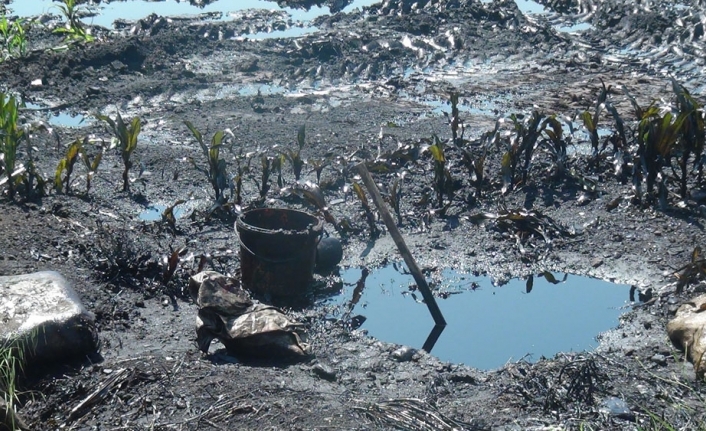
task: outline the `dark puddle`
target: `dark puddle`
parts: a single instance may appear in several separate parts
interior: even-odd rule
[[[502,286],[494,286],[488,277],[477,277],[448,270],[443,271],[443,280],[438,291],[447,299],[437,298],[437,302],[448,324],[435,342],[430,332],[435,325],[419,291],[411,291],[409,287],[414,285],[413,277],[389,266],[370,271],[359,299],[347,316],[351,301],[361,289],[354,289],[361,277],[361,269],[350,269],[341,273],[344,287],[340,295],[331,300],[335,305],[337,317],[345,316],[354,322],[363,322],[361,328],[377,339],[419,349],[426,345],[433,355],[444,361],[461,363],[485,370],[498,368],[510,361],[524,360],[535,361],[543,357],[551,357],[560,352],[591,350],[597,346],[596,336],[618,325],[618,318],[625,311],[621,308],[629,298],[629,287],[583,276],[567,275],[565,280],[557,275],[557,284],[552,284],[544,276],[535,276],[529,293],[526,280],[515,279]]]

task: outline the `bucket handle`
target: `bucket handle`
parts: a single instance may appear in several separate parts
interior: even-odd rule
[[[293,262],[298,259],[294,257],[292,258],[282,259],[278,259],[280,260],[266,258],[258,255],[249,248],[249,247],[245,245],[240,236],[238,231],[237,234],[240,246],[253,256],[263,261],[270,263],[280,264]],[[318,245],[323,235],[323,229],[318,235],[316,243]]]

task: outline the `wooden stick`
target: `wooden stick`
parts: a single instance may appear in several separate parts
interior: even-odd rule
[[[445,326],[446,322],[437,304],[424,276],[418,266],[407,246],[382,198],[378,189],[364,163],[357,164],[357,169],[361,177],[385,223],[392,237],[408,268],[412,274],[427,306],[437,326]]]

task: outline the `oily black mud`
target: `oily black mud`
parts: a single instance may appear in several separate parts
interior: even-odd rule
[[[393,425],[379,414],[381,401],[416,397],[469,429],[537,429],[547,426],[604,429],[650,428],[650,414],[667,417],[677,428],[688,429],[701,421],[702,390],[681,355],[670,346],[663,328],[678,304],[699,288],[675,295],[672,272],[688,262],[694,246],[703,244],[703,216],[695,200],[682,205],[672,196],[667,210],[630,203],[631,187],[615,178],[609,165],[595,167],[577,156],[572,166],[600,185],[589,197],[577,181],[549,181],[548,162],[537,159],[523,188],[501,195],[500,152],[488,156],[488,184],[480,198],[474,195],[467,170],[457,161],[450,168],[459,185],[455,200],[442,218],[434,205],[432,158],[423,148],[434,133],[446,140],[451,134],[446,118],[426,102],[447,100],[449,90],[461,93],[467,136],[474,138],[494,127],[497,118],[534,109],[567,116],[592,106],[601,84],[627,87],[644,103],[667,95],[669,72],[679,71],[685,86],[694,82],[700,24],[684,10],[666,6],[658,13],[622,2],[553,2],[545,16],[524,16],[513,2],[387,1],[362,11],[317,19],[318,32],[295,39],[249,40],[248,33],[296,26],[278,12],[263,12],[225,22],[152,18],[101,33],[102,41],[57,52],[42,49],[0,65],[2,83],[25,99],[69,112],[139,115],[145,123],[136,152],[131,193],[118,192],[122,165],[119,154],[109,150],[87,195],[79,173],[70,196],[55,193],[27,202],[3,198],[0,218],[0,275],[47,269],[58,270],[74,283],[89,310],[95,313],[103,346],[101,363],[76,367],[24,383],[28,392],[19,409],[34,429],[53,429],[63,424],[82,430],[109,424],[114,428],[203,429],[214,427],[248,429],[385,429]],[[243,361],[212,347],[212,355],[202,356],[195,344],[195,307],[183,293],[187,278],[201,267],[235,275],[239,266],[234,211],[212,211],[213,197],[208,181],[189,161],[207,162],[182,121],[191,120],[208,138],[217,130],[230,128],[235,136],[228,166],[245,166],[241,210],[264,205],[318,211],[309,201],[287,191],[297,187],[290,168],[283,168],[283,189],[270,177],[272,187],[262,200],[259,153],[276,154],[272,147],[295,148],[298,126],[306,124],[305,160],[332,159],[319,184],[333,215],[353,227],[344,236],[344,266],[376,266],[399,258],[389,235],[371,238],[365,214],[350,185],[356,180],[352,166],[364,159],[389,162],[374,176],[385,192],[395,179],[401,180],[401,229],[416,259],[436,277],[446,267],[491,274],[498,282],[547,270],[582,274],[633,284],[657,298],[627,313],[618,329],[602,336],[596,353],[564,354],[532,364],[520,361],[488,373],[440,361],[421,350],[400,360],[394,345],[375,341],[345,322],[328,320],[327,310],[310,305],[287,311],[307,324],[315,359],[299,364]],[[514,234],[491,223],[474,223],[476,214],[523,207],[544,213],[573,233],[529,238],[519,248]],[[39,169],[50,179],[68,143],[85,135],[108,142],[111,136],[96,122],[79,129],[55,128],[60,144],[44,133],[33,137]],[[138,214],[154,203],[169,206],[184,198],[185,214],[174,225],[140,221]],[[554,22],[589,21],[595,28],[577,36],[557,32]],[[164,260],[184,246],[182,260],[172,279],[164,281]],[[70,411],[103,383],[106,396],[84,411]],[[625,400],[631,411],[620,415],[606,412],[601,403],[614,397]],[[43,47],[59,42],[36,29],[31,35]],[[392,164],[387,156],[401,147],[412,156]],[[335,273],[316,279],[321,291],[336,278]],[[627,113],[628,103],[612,91],[616,106]],[[316,181],[315,171],[306,167],[302,181]],[[628,44],[643,54],[614,53]],[[680,18],[684,24],[680,32],[666,24]],[[493,100],[491,110],[472,109]],[[623,197],[617,208],[607,204]],[[461,160],[451,149],[449,160]]]

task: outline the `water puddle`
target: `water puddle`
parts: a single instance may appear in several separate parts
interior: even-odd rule
[[[590,23],[581,22],[573,25],[565,26],[555,26],[555,29],[560,32],[567,33],[573,33],[590,30],[594,28]]]
[[[493,117],[493,118],[497,116],[500,108],[494,101],[490,100],[471,103],[459,103],[458,107],[459,112],[474,115]],[[442,116],[444,113],[451,114],[451,106],[448,101],[434,100],[423,100],[422,103],[432,108],[432,115]]]
[[[26,112],[33,113],[52,126],[76,128],[87,126],[92,122],[92,118],[87,118],[81,114],[73,114],[66,112],[54,112],[41,105],[29,102],[25,102],[25,108]]]
[[[201,7],[191,4],[187,1],[164,0],[160,1],[138,0],[104,2],[100,6],[88,8],[96,15],[81,20],[87,24],[112,28],[113,22],[118,19],[122,19],[131,21],[144,18],[153,13],[162,16],[179,16],[198,15],[206,13],[220,14],[223,20],[229,20],[232,14],[250,9],[283,10],[290,14],[294,20],[303,21],[308,21],[330,13],[329,7],[312,7],[308,10],[290,8],[286,7],[282,8],[275,1],[255,0],[217,1]],[[22,17],[37,16],[43,14],[61,15],[58,4],[51,0],[14,0],[8,7],[12,14]],[[377,2],[372,0],[354,0],[351,4],[345,7],[342,11],[350,12],[357,8],[368,6]]]
[[[542,14],[546,13],[545,7],[539,3],[531,0],[515,0],[516,3],[521,12],[524,14],[532,13],[533,14]]]
[[[624,312],[621,308],[629,298],[629,287],[582,276],[556,274],[557,284],[552,284],[544,276],[533,276],[533,285],[529,288],[526,280],[513,280],[502,286],[494,286],[488,277],[460,274],[452,270],[443,271],[440,291],[446,299],[437,298],[437,302],[448,324],[434,341],[433,321],[419,291],[410,291],[409,287],[414,285],[413,277],[397,270],[394,265],[372,271],[361,285],[361,269],[350,269],[341,273],[344,287],[340,295],[330,300],[335,306],[337,317],[344,316],[351,306],[351,298],[361,295],[347,316],[364,316],[355,318],[370,335],[378,339],[419,349],[426,345],[432,354],[444,361],[460,363],[487,370],[500,367],[509,361],[526,360],[535,361],[542,357],[551,357],[560,352],[589,350],[598,345],[595,336],[618,325],[618,318]]]
[[[167,207],[166,205],[154,204],[149,206],[143,211],[139,213],[139,219],[143,221],[160,221],[162,218],[162,216]],[[174,217],[177,219],[183,216],[186,210],[177,206],[173,211]]]

